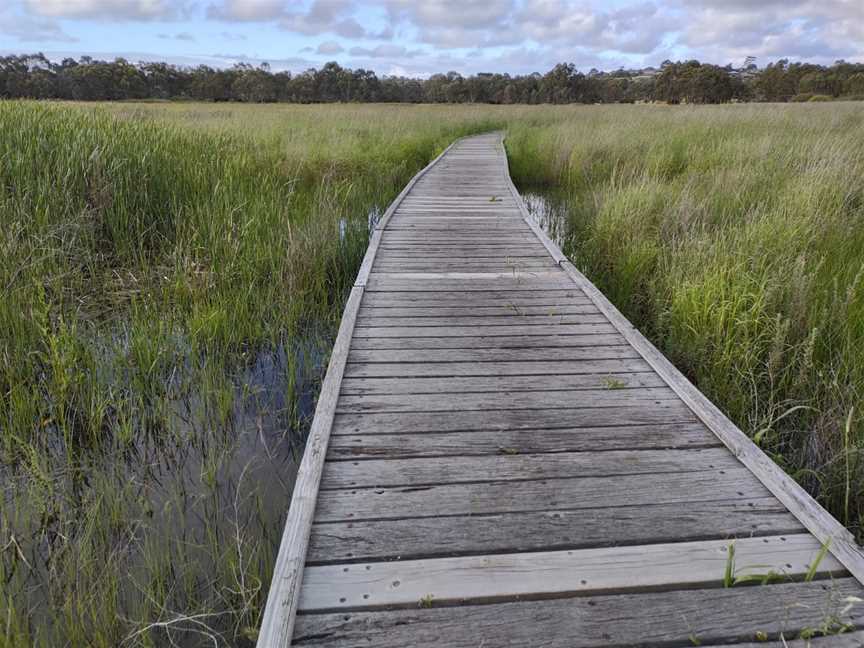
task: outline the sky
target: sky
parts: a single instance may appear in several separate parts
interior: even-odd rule
[[[559,62],[573,62],[580,70],[655,67],[665,60],[697,59],[722,65],[741,65],[747,56],[754,56],[759,66],[780,58],[829,64],[839,59],[864,63],[864,0],[270,0],[0,0],[0,53],[44,53],[51,58],[86,55],[110,59],[121,56],[132,61],[163,60],[182,65],[230,66],[238,62],[269,63],[274,70],[301,71],[333,60],[347,67],[372,69],[379,74],[427,77],[434,72],[506,72],[517,74],[546,71]]]

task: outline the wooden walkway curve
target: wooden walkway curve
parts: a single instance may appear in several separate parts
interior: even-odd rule
[[[818,646],[864,646],[864,606],[851,597],[863,597],[864,559],[852,536],[762,453],[643,338],[533,223],[509,177],[501,133],[460,139],[408,184],[377,227],[346,309],[299,474],[259,638],[258,646],[399,647],[597,646],[786,645],[814,631],[852,631],[813,642]],[[770,584],[723,587],[729,569],[735,578],[773,574]]]

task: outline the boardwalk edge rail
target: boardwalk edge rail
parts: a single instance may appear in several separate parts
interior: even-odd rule
[[[450,149],[463,138],[458,138],[413,177],[390,205],[374,229],[365,255],[345,307],[324,380],[319,395],[313,420],[297,476],[280,544],[257,641],[257,648],[288,647],[291,643],[308,543],[325,459],[346,361],[361,300],[380,242],[383,230],[400,204],[416,183],[443,158]]]
[[[506,156],[506,179],[510,190],[526,222],[557,263],[615,327],[695,414],[784,506],[831,552],[858,581],[864,584],[864,551],[857,543],[852,533],[827,511],[769,457],[704,395],[646,338],[633,326],[593,283],[582,274],[537,224],[531,216],[509,173],[509,160]]]

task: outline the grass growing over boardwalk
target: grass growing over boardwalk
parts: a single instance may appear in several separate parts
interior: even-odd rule
[[[459,135],[491,127],[482,111],[440,110],[432,121],[425,111],[387,109],[113,106],[106,108],[0,102],[0,450],[3,497],[0,522],[0,646],[214,645],[241,645],[253,639],[265,597],[309,412],[346,294],[365,250],[369,221],[434,154]]]
[[[566,253],[707,395],[859,537],[864,535],[864,277],[864,116],[859,103],[824,106],[733,106],[711,107],[624,106],[563,108],[548,112],[548,123],[513,123],[507,143],[514,175],[522,184],[553,186],[563,191],[566,222],[562,236]]]

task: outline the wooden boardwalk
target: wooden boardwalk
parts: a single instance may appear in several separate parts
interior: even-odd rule
[[[531,222],[509,176],[500,133],[460,139],[412,181],[388,211],[375,233],[344,315],[303,460],[259,638],[259,646],[393,647],[612,646],[806,645],[792,641],[812,629],[836,630],[848,623],[852,632],[816,640],[814,646],[864,646],[864,607],[848,597],[863,597],[864,560],[852,537],[764,455],[642,337]],[[733,577],[775,575],[770,584],[723,587],[729,567]]]

